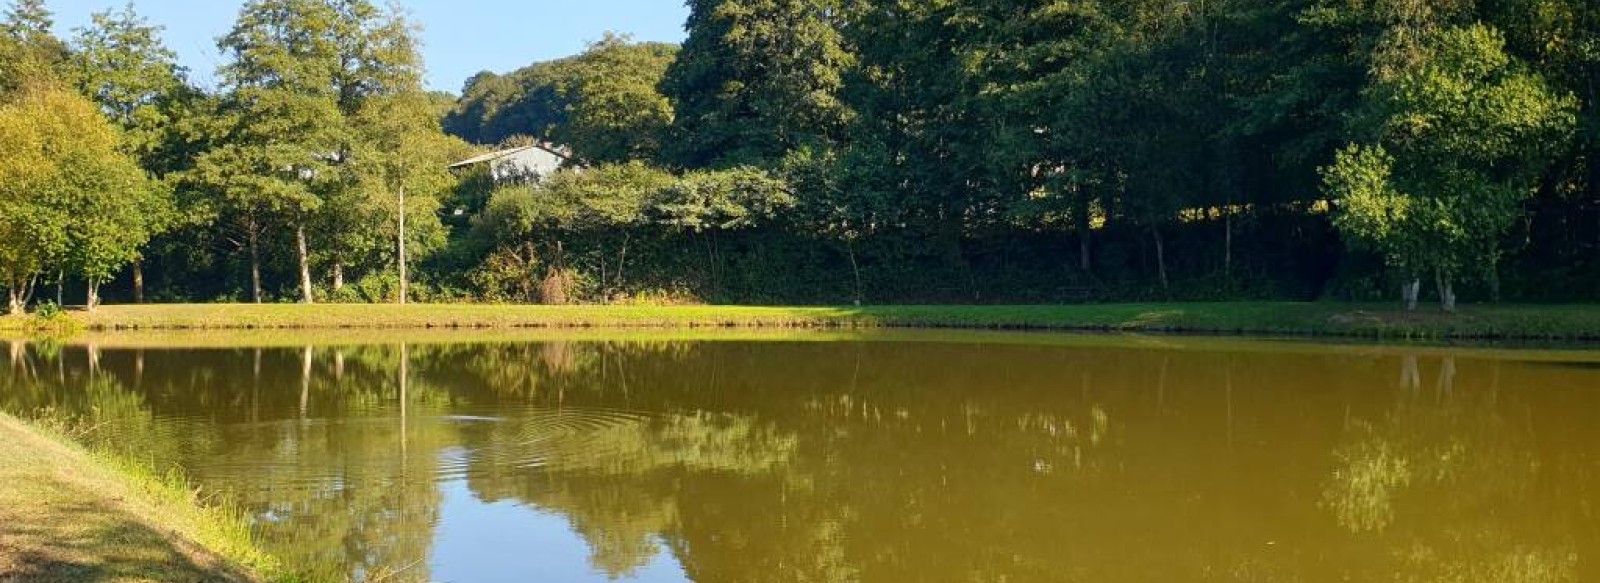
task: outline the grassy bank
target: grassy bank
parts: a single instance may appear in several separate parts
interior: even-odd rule
[[[934,328],[1073,330],[1436,339],[1600,340],[1600,306],[1578,305],[1465,306],[1453,316],[1430,311],[1407,314],[1391,305],[1251,302],[1239,303],[1104,304],[1055,306],[879,306],[859,307],[631,306],[375,305],[260,305],[226,304],[107,306],[92,314],[77,311],[69,316],[80,326],[92,330],[385,329],[462,328],[492,329],[541,328]],[[19,332],[36,323],[29,318],[0,318],[0,328]]]
[[[96,581],[208,582],[213,581],[248,582],[287,580],[273,561],[251,544],[248,525],[239,514],[224,507],[199,505],[195,493],[174,476],[160,475],[140,465],[105,454],[88,452],[53,433],[0,413],[0,537],[0,581],[61,582]]]

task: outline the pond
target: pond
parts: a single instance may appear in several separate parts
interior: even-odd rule
[[[0,406],[16,414],[67,419],[92,440],[185,472],[207,489],[227,492],[250,511],[267,549],[320,580],[480,582],[513,581],[966,581],[1600,581],[1600,353],[1021,334],[888,334],[742,338],[550,336],[514,340],[424,339],[401,344],[398,333],[386,342],[186,342],[182,337],[65,345],[12,342],[0,376]]]

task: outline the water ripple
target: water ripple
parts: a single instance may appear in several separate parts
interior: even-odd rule
[[[429,481],[453,481],[476,475],[508,475],[548,466],[561,459],[603,454],[616,447],[598,436],[643,428],[652,420],[649,415],[633,411],[585,408],[516,410],[495,416],[475,415],[418,416],[404,419],[406,440],[400,440],[401,419],[397,416],[382,417],[281,419],[270,421],[217,425],[214,419],[173,417],[159,418],[154,425],[165,435],[203,436],[208,425],[226,446],[197,445],[184,465],[206,483],[247,491],[284,490],[339,491],[354,484],[377,485],[426,476]],[[190,441],[202,444],[206,439],[197,437]]]

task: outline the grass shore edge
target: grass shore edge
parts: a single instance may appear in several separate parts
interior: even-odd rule
[[[198,580],[255,583],[290,583],[299,580],[253,541],[249,521],[241,511],[225,501],[205,495],[176,470],[161,471],[148,462],[77,443],[62,428],[0,412],[0,458],[7,462],[0,474],[0,500],[6,503],[1,513],[10,527],[0,526],[0,576],[0,580],[23,580],[44,582],[94,580]]]
[[[900,328],[1034,330],[1366,338],[1382,340],[1433,339],[1600,341],[1600,305],[1471,305],[1449,315],[1433,311],[1406,312],[1386,304],[1263,302],[1221,302],[994,306],[761,307],[757,306],[553,306],[450,304],[374,305],[360,304],[197,304],[105,306],[93,313],[75,311],[48,322],[32,316],[0,317],[0,330],[16,334],[42,330],[92,330],[437,329],[618,328],[684,329],[707,328],[813,329],[871,329]]]

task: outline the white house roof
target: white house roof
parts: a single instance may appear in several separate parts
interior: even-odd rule
[[[544,151],[566,160],[567,156],[551,148],[540,145],[531,145],[520,147],[495,151],[477,156],[452,164],[448,168],[452,170],[484,163],[490,163],[535,149]]]

